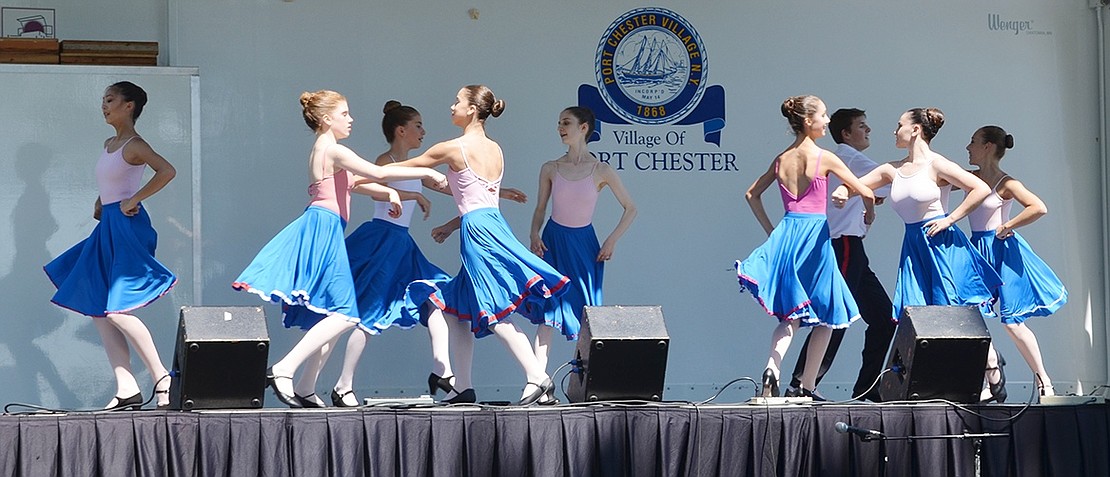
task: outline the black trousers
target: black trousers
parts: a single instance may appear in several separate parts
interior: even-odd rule
[[[838,264],[849,289],[859,308],[861,317],[867,325],[862,353],[862,365],[853,388],[852,397],[860,396],[872,389],[867,397],[877,401],[878,385],[872,386],[885,365],[885,358],[896,328],[891,316],[893,306],[881,283],[870,268],[861,237],[853,236],[842,236],[831,241]],[[820,382],[832,364],[843,338],[846,328],[833,331],[829,344],[820,366],[816,382]],[[800,388],[800,379],[806,364],[806,356],[810,341],[808,333],[794,369],[790,386]]]

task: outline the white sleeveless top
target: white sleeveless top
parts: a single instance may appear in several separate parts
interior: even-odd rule
[[[95,167],[95,172],[101,203],[105,205],[131,198],[140,188],[145,164],[135,165],[127,163],[123,157],[124,148],[133,139],[140,136],[133,136],[116,150],[110,153],[105,147]]]
[[[891,185],[890,196],[891,206],[907,225],[945,214],[949,194],[951,187],[942,188],[937,185],[932,170],[931,160],[914,173],[906,176],[899,169],[896,173]]]
[[[1013,199],[1004,199],[998,194],[997,190],[1002,181],[1010,176],[1004,175],[995,185],[990,195],[975,209],[969,213],[968,218],[972,232],[991,231],[996,230],[1003,222],[1009,218]]]
[[[416,200],[406,200],[402,202],[402,215],[396,218],[389,216],[389,212],[392,208],[388,202],[375,201],[373,220],[383,220],[404,227],[409,227],[414,213],[418,206]],[[389,182],[386,185],[399,191],[416,192],[422,191],[422,181],[419,179],[409,179]],[[394,163],[396,161],[390,154],[390,158]]]

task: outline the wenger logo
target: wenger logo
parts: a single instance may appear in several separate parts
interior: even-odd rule
[[[1051,35],[1052,31],[1040,30],[1033,30],[1033,20],[1011,20],[1003,19],[1000,14],[992,13],[987,15],[987,26],[990,31],[1011,32],[1014,36],[1021,33],[1039,35]]]

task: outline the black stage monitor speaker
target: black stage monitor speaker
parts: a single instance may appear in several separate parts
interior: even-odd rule
[[[988,349],[991,339],[980,311],[974,306],[915,306],[904,308],[887,362],[887,370],[880,382],[880,397],[885,401],[940,399],[963,403],[975,403],[979,401]]]
[[[586,306],[583,313],[583,322],[576,350],[580,371],[571,375],[566,397],[572,402],[588,402],[606,400],[645,400],[660,401],[662,397],[669,339],[660,306]]]
[[[264,313],[261,307],[186,307],[181,309],[173,366],[174,378],[171,383],[170,408],[181,410],[239,408],[261,408],[264,401],[269,342]]]

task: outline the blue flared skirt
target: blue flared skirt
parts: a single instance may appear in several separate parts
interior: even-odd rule
[[[286,328],[298,327],[308,329],[330,314],[340,314],[355,322],[359,316],[351,271],[343,235],[345,223],[337,213],[321,207],[309,206],[299,217],[283,229],[261,249],[253,260],[232,284],[235,289],[256,294],[264,300],[283,305],[283,323]]]
[[[596,260],[601,248],[592,224],[581,227],[567,227],[549,219],[543,229],[542,239],[547,249],[543,256],[544,261],[569,278],[570,282],[566,293],[559,297],[547,301],[542,314],[537,313],[532,316],[533,323],[551,326],[562,322],[562,333],[569,340],[576,340],[579,332],[584,306],[600,306],[602,302],[602,287],[604,268],[604,262]]]
[[[1012,237],[1005,239],[997,239],[994,231],[973,232],[971,241],[979,252],[1000,276],[1004,284],[995,291],[998,313],[994,312],[993,306],[984,307],[984,313],[990,316],[1000,316],[1001,321],[1006,324],[1015,324],[1024,322],[1029,317],[1051,315],[1067,302],[1067,292],[1061,281],[1051,269],[1032,249],[1022,236],[1015,232]]]
[[[157,234],[153,228],[145,206],[140,206],[138,214],[130,217],[123,214],[117,202],[102,205],[101,219],[89,236],[44,266],[44,270],[57,290],[50,301],[60,306],[91,317],[103,317],[111,313],[125,313],[147,305],[168,292],[176,282],[176,276],[155,258]]]
[[[858,308],[839,270],[831,244],[826,216],[822,214],[788,212],[772,232],[765,243],[754,250],[746,259],[735,262],[741,292],[748,291],[766,312],[780,320],[799,320],[802,326],[820,325],[835,328],[844,328],[860,317]]]
[[[928,238],[924,224],[944,216],[940,216],[914,223],[906,224],[896,285],[893,298],[892,320],[898,321],[905,306],[942,305],[981,306],[992,300],[992,292],[1001,285],[1002,280],[989,264],[974,248],[961,230],[954,225]]]
[[[478,339],[492,333],[491,326],[508,318],[511,313],[519,311],[532,321],[529,310],[542,310],[547,299],[560,296],[566,292],[569,279],[531,252],[517,240],[498,209],[490,207],[471,211],[461,216],[460,243],[462,267],[457,275],[449,280],[420,280],[410,283],[406,295],[407,305],[412,311],[428,301],[445,312],[456,316],[461,320],[470,321],[472,331]],[[554,328],[562,331],[564,323],[553,323]]]
[[[447,281],[451,277],[427,260],[411,237],[408,228],[385,220],[373,220],[364,223],[345,239],[361,319],[360,328],[370,334],[377,334],[392,326],[408,329],[419,323],[426,325],[426,318],[412,314],[406,306],[405,289],[410,282],[422,279]]]

